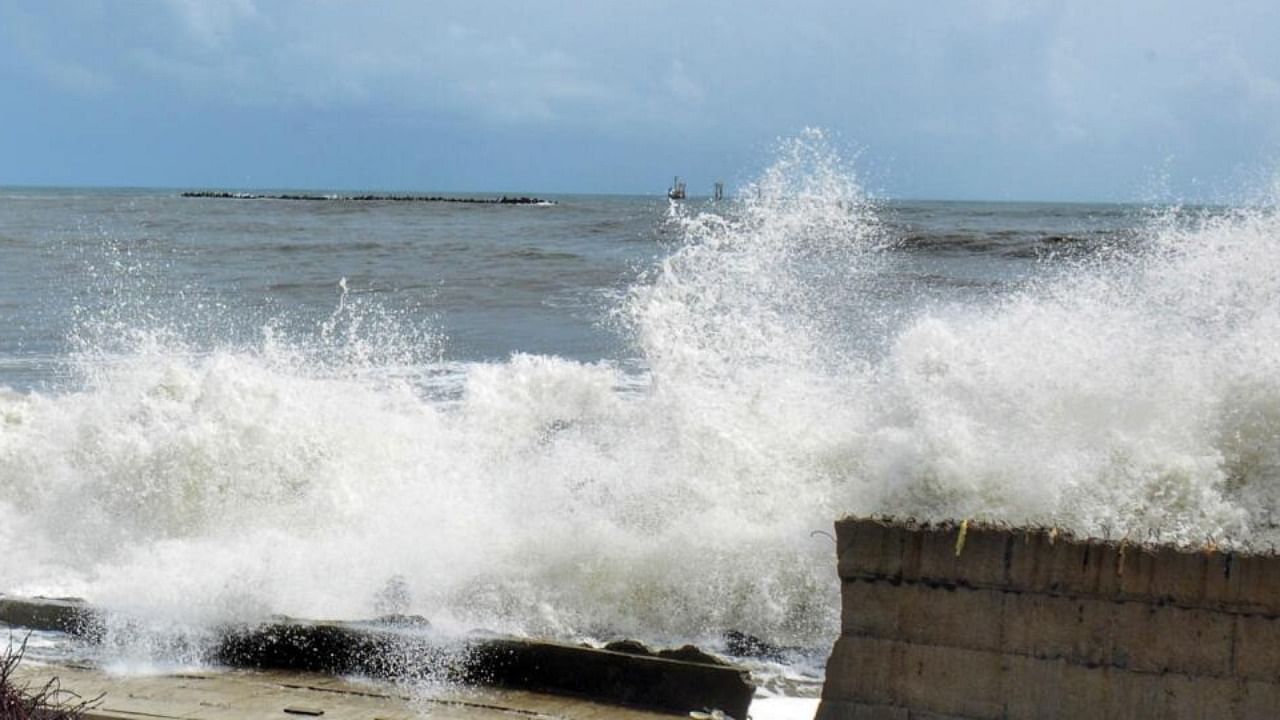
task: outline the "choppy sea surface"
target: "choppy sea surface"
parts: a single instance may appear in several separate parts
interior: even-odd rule
[[[1087,535],[1268,547],[1277,540],[1280,474],[1280,219],[1273,209],[883,201],[867,197],[846,165],[816,138],[784,143],[777,160],[729,201],[672,203],[662,197],[553,196],[554,206],[183,198],[174,190],[0,188],[0,592],[77,596],[154,621],[153,631],[121,630],[112,652],[151,658],[192,646],[156,638],[274,614],[362,619],[392,609],[424,615],[447,632],[479,628],[554,638],[699,643],[724,650],[726,631],[745,632],[794,652],[784,664],[820,663],[839,627],[831,521],[849,512],[1050,523]]]

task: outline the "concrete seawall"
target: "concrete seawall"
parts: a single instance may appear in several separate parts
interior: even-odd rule
[[[1275,556],[1075,540],[1049,529],[1015,530],[975,525],[921,525],[866,519],[845,519],[836,524],[842,599],[842,629],[829,660],[819,719],[931,720],[1045,718],[1274,718],[1280,715],[1280,560]]]

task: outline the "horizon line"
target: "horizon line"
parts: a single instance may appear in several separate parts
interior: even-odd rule
[[[416,189],[412,190],[365,187],[283,186],[179,185],[149,185],[115,184],[105,185],[33,183],[0,183],[0,190],[56,190],[181,192],[298,192],[340,194],[426,195],[437,194],[465,196],[568,196],[666,199],[666,189],[645,193],[623,192],[543,191],[502,189],[466,190]],[[868,193],[866,199],[870,202],[1021,204],[1162,206],[1167,205],[1224,206],[1232,204],[1221,201],[1197,200],[1160,201],[1125,199],[1022,199],[979,197],[930,197]],[[688,199],[710,199],[712,194],[691,194]],[[735,192],[728,192],[725,199],[735,199],[739,195]]]

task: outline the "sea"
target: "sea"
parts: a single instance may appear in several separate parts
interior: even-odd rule
[[[846,514],[1047,524],[1088,536],[1267,549],[1280,537],[1280,218],[1273,205],[1087,204],[912,201],[876,198],[835,150],[800,137],[726,199],[546,194],[544,203],[521,205],[346,199],[365,192],[307,189],[322,200],[182,197],[179,189],[0,188],[0,593],[82,597],[131,617],[104,646],[121,667],[200,663],[200,634],[220,624],[286,616],[358,619],[391,612],[420,614],[446,634],[487,630],[577,642],[632,638],[657,645],[692,643],[732,655],[739,632],[777,650],[756,662],[768,693],[813,695],[840,622],[832,522]]]

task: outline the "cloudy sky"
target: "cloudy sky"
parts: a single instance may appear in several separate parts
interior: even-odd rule
[[[1086,200],[1215,199],[1269,183],[1280,167],[1280,3],[1269,0],[1207,2],[1074,0],[694,1],[494,2],[267,0],[0,0],[0,184],[632,193],[661,192],[677,172],[697,187],[747,180],[766,164],[777,139],[819,126],[853,157],[868,186],[883,196],[920,198]]]

